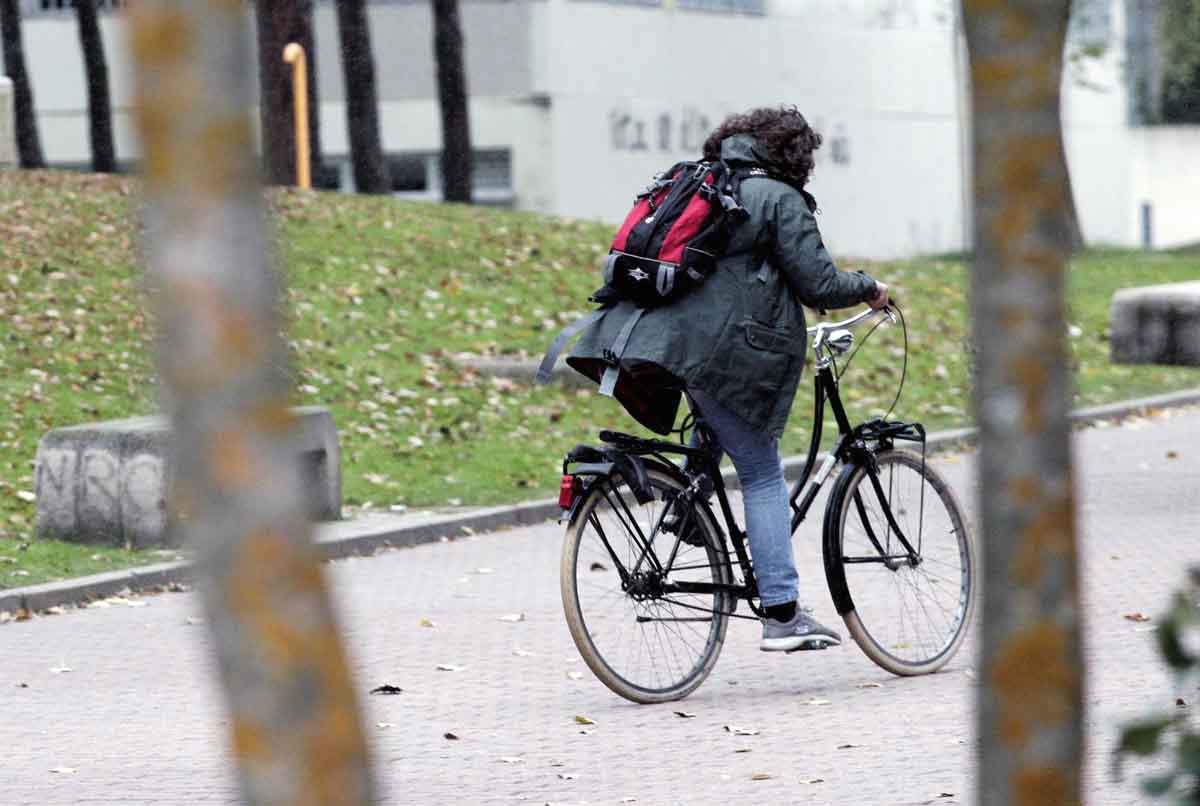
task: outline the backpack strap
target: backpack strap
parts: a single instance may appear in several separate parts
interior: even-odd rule
[[[606,356],[610,364],[603,374],[600,385],[599,393],[606,396],[613,397],[620,370],[619,363],[635,326],[645,312],[644,308],[638,307],[633,312],[620,331],[612,347]]]
[[[536,384],[543,385],[549,383],[558,358],[570,339],[601,318],[612,306],[605,306],[581,317],[563,329],[554,340],[544,357],[536,373]]]

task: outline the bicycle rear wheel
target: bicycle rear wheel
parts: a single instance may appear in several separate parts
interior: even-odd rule
[[[691,545],[670,532],[656,531],[665,511],[684,487],[675,477],[654,468],[646,469],[654,499],[641,506],[621,479],[601,479],[591,486],[568,527],[563,548],[560,578],[562,600],[568,628],[585,662],[600,681],[621,696],[638,703],[657,703],[680,699],[695,690],[710,673],[722,648],[733,600],[728,590],[711,586],[728,585],[731,577],[721,532],[701,507],[692,506],[688,516],[699,530],[678,529],[702,545]],[[681,592],[673,586],[692,582],[708,590]]]
[[[918,455],[902,450],[887,450],[876,455],[878,489],[865,465],[847,465],[831,494],[824,525],[824,558],[828,583],[837,608],[855,641],[872,661],[894,674],[907,676],[934,672],[952,659],[967,634],[977,598],[977,549],[963,514],[947,482]],[[914,553],[904,546],[885,513],[884,501]]]

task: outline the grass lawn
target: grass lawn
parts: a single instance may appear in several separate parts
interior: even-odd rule
[[[530,387],[484,378],[459,368],[453,359],[459,353],[539,356],[560,327],[587,309],[586,296],[598,285],[596,263],[611,235],[608,226],[480,208],[402,203],[387,199],[279,191],[269,195],[278,254],[285,269],[296,403],[326,405],[333,411],[342,440],[345,501],[349,508],[513,502],[554,494],[562,453],[604,427],[631,429],[632,421],[611,401],[592,392]],[[51,428],[153,412],[156,407],[151,328],[136,258],[135,185],[128,179],[76,174],[0,172],[0,404],[9,415],[0,426],[0,559],[0,588],[157,558],[123,551],[61,545],[36,564],[44,543],[33,541],[32,465],[39,437]],[[969,352],[965,337],[967,268],[960,260],[927,259],[879,264],[853,263],[892,284],[910,323],[908,379],[896,415],[923,421],[931,430],[968,423]],[[1108,364],[1107,310],[1114,289],[1200,277],[1200,255],[1096,250],[1080,256],[1071,267],[1069,301],[1079,406],[1200,385],[1200,371],[1152,367],[1115,367]],[[884,410],[895,394],[903,345],[899,328],[880,328],[857,356],[844,379],[843,396],[858,417]],[[790,454],[806,446],[810,395],[803,386],[783,447]]]

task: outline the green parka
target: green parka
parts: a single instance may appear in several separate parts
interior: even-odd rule
[[[635,419],[657,433],[666,434],[673,427],[683,388],[700,388],[752,426],[779,438],[783,433],[805,362],[806,348],[804,305],[814,309],[838,309],[862,303],[875,295],[875,280],[860,272],[839,272],[823,244],[814,216],[798,189],[780,180],[751,176],[742,181],[740,197],[750,217],[739,225],[716,270],[701,287],[668,306],[647,310],[637,322],[620,357],[620,373],[614,395]],[[620,302],[584,331],[566,363],[596,381],[601,378],[622,327],[637,308],[629,302]],[[736,168],[763,164],[758,144],[750,135],[735,135],[721,142],[721,157]]]

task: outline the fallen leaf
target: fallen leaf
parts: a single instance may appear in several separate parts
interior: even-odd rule
[[[436,667],[438,671],[457,672],[465,670],[467,667],[462,665],[452,664],[440,664]]]
[[[685,719],[695,718],[696,714],[691,712],[681,711],[675,711],[674,713],[677,717]]]
[[[1187,703],[1185,699],[1179,696],[1176,700],[1176,707],[1187,707]]]
[[[773,777],[770,773],[756,772],[751,775],[751,780],[756,781],[767,780]]]
[[[590,566],[589,570],[594,572],[607,570],[606,566],[601,563],[597,562],[592,562]]]
[[[845,743],[847,744],[838,745],[837,749],[841,750],[848,749],[852,749],[861,748],[862,745],[850,743]]]
[[[582,725],[594,725],[597,723],[589,717],[582,715],[577,715],[573,718],[575,722]]]
[[[442,736],[447,740],[452,740],[456,741],[460,739],[459,736],[451,732],[447,732]]]
[[[517,613],[515,614],[507,614],[498,618],[498,620],[502,622],[515,623],[525,621],[525,613]]]
[[[1176,459],[1179,455],[1177,451],[1173,450],[1168,450],[1166,453],[1166,459]]]
[[[398,695],[402,693],[403,689],[399,687],[389,684],[383,684],[369,691],[370,695]]]
[[[1132,612],[1124,615],[1123,618],[1130,621],[1141,623],[1150,621],[1152,619],[1141,612]]]
[[[754,736],[760,734],[758,729],[728,725],[724,726],[725,731],[734,734],[732,735],[749,736]]]
[[[436,623],[428,618],[422,618],[419,623],[419,626],[427,628],[436,628]]]
[[[802,778],[803,779],[799,779],[799,783],[808,785],[820,783],[824,782],[824,779],[820,778],[810,778],[806,779]]]
[[[883,688],[882,684],[875,682],[865,682],[857,685],[858,688],[866,689],[869,688]]]

